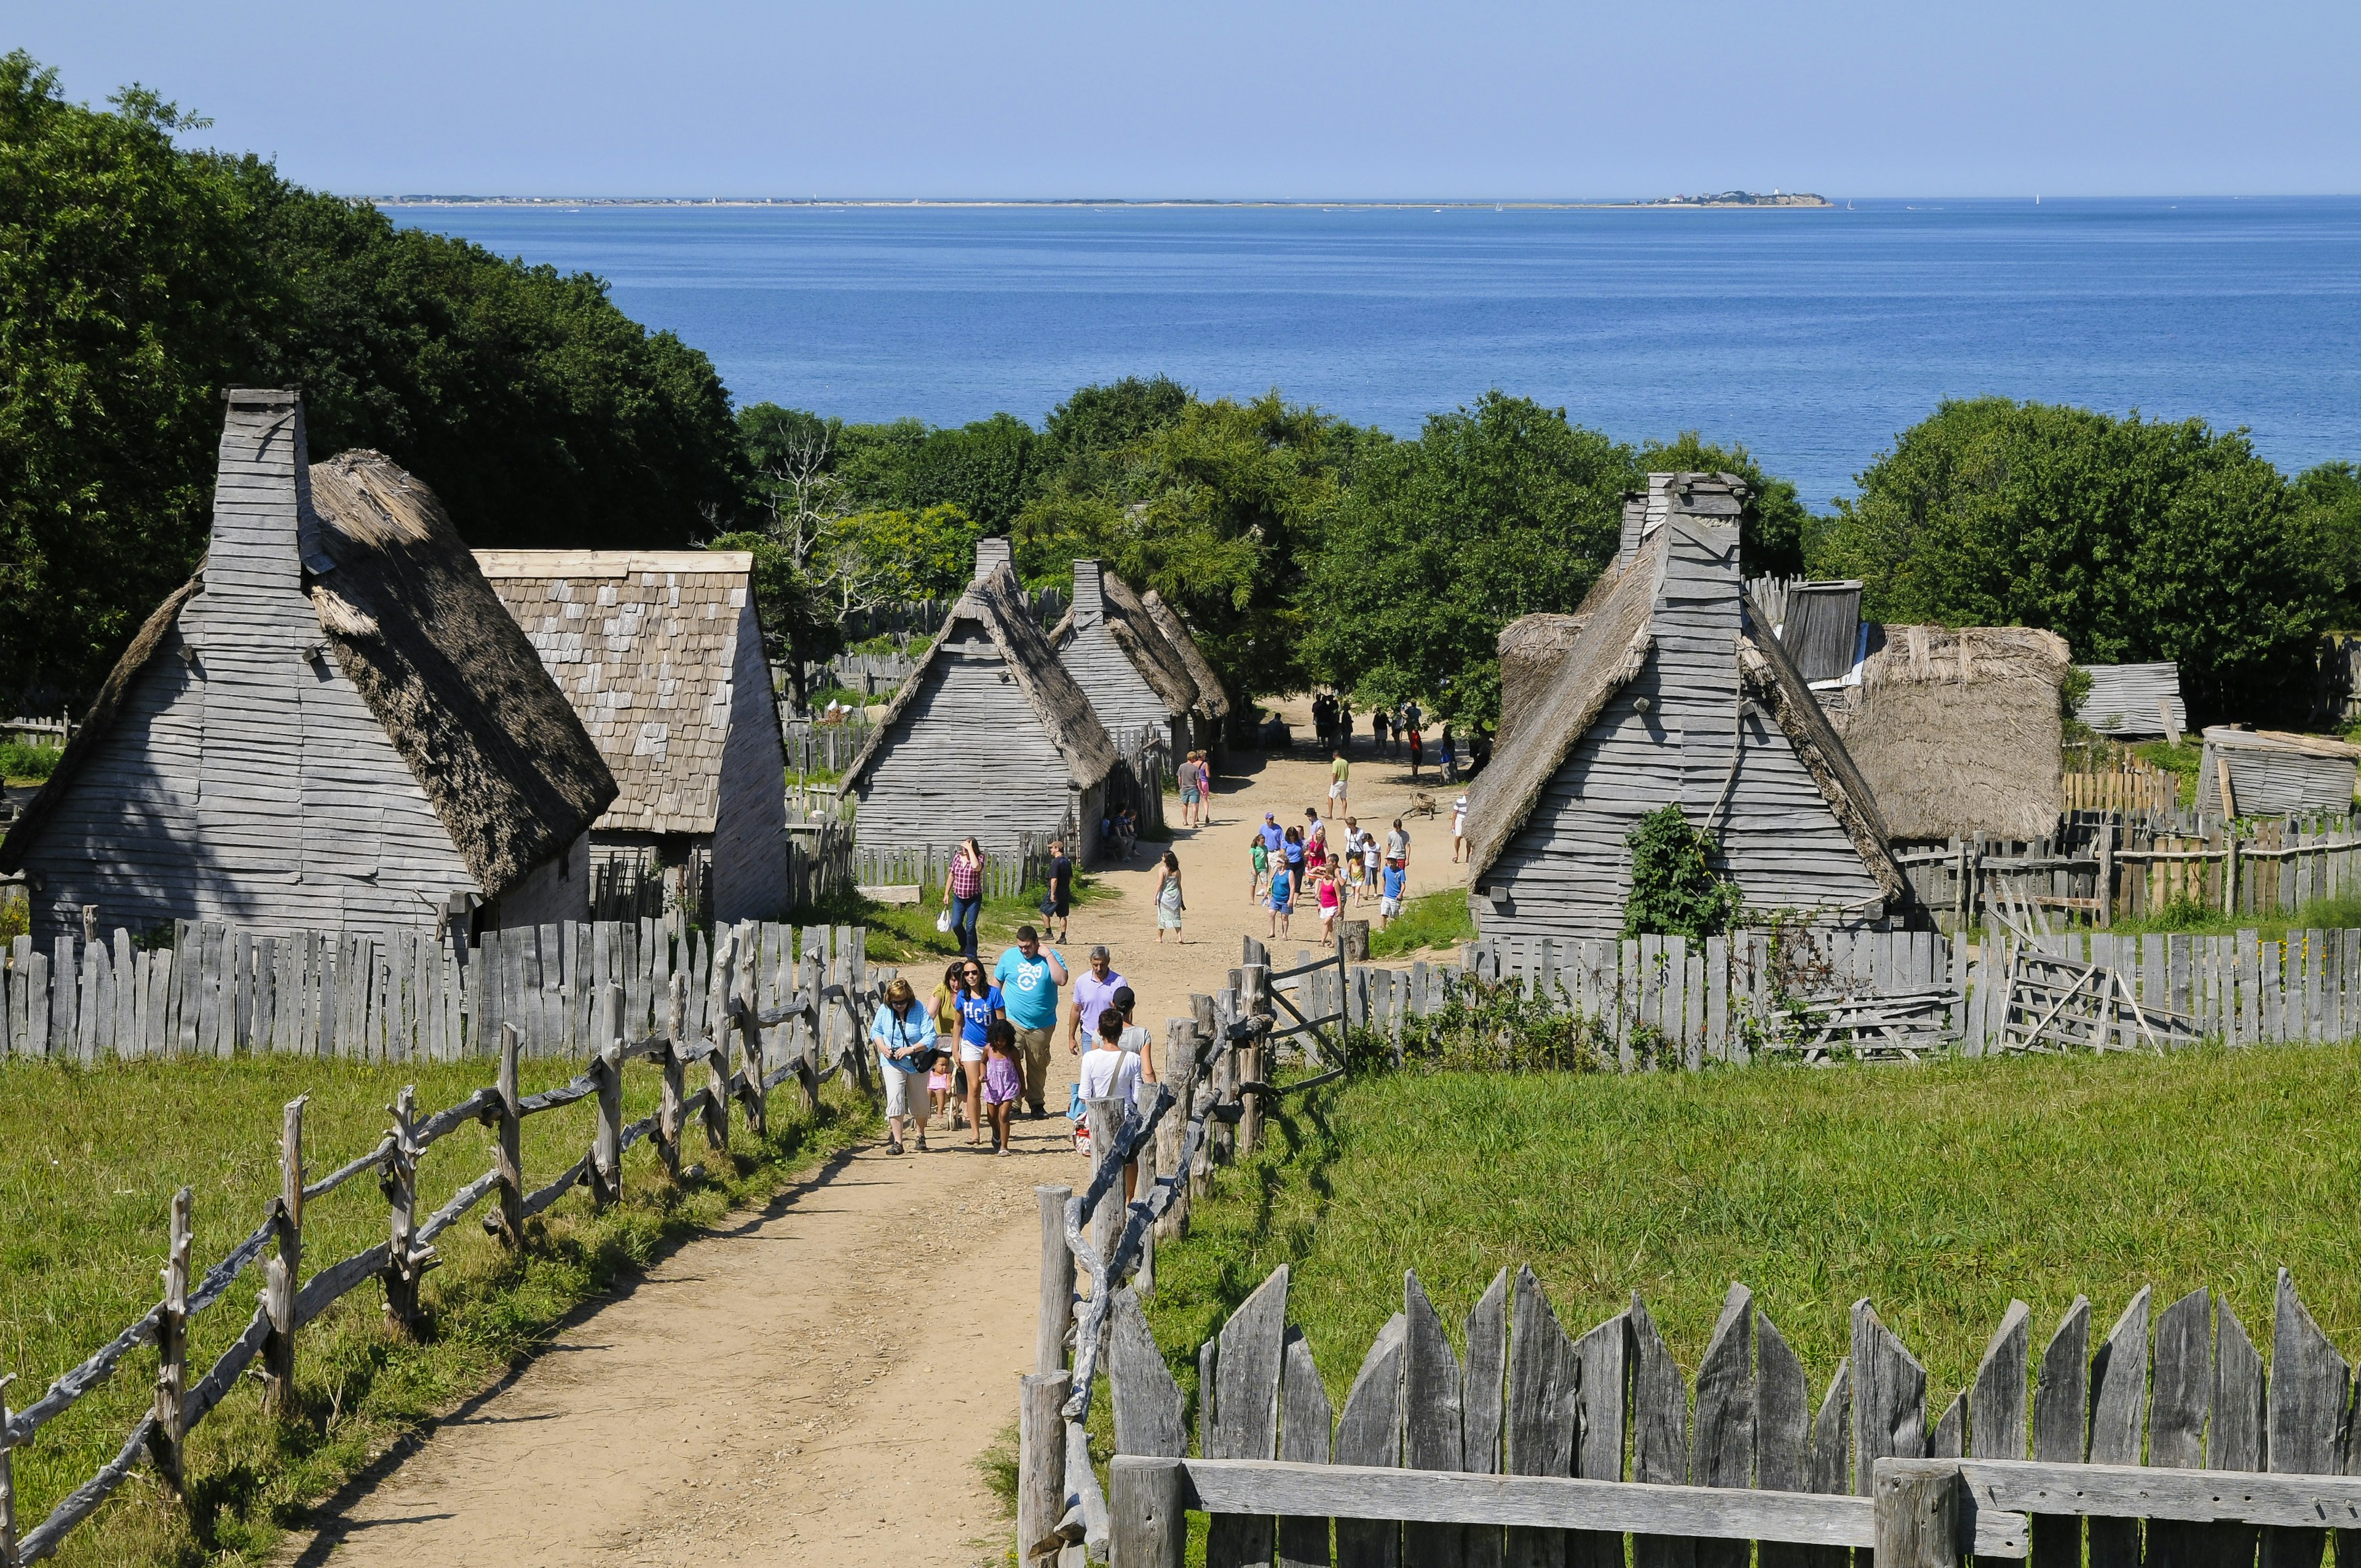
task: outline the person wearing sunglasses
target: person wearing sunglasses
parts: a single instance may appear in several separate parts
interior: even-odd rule
[[[978,959],[964,959],[959,970],[959,989],[951,1003],[959,1020],[957,1053],[966,1078],[967,1116],[972,1146],[983,1142],[983,1098],[988,1040],[991,1025],[1005,1015],[1001,988],[992,982]]]

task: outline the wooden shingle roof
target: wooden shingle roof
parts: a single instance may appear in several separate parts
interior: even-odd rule
[[[704,834],[717,830],[722,760],[735,699],[733,676],[751,587],[752,555],[744,552],[614,552],[486,550],[476,553],[478,565],[573,707],[614,775],[620,792],[595,831]]]

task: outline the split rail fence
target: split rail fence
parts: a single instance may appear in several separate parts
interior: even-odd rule
[[[180,922],[173,948],[147,950],[125,929],[102,941],[59,936],[46,951],[19,936],[9,949],[0,1011],[0,1046],[9,1057],[102,1060],[271,1052],[393,1062],[491,1055],[502,1025],[515,1025],[528,1057],[587,1056],[604,1037],[594,1025],[594,1003],[611,984],[625,995],[625,1025],[636,1036],[659,1023],[672,977],[686,977],[693,1033],[707,1033],[718,948],[754,957],[761,1006],[775,1007],[798,988],[799,965],[817,964],[832,983],[864,989],[868,977],[857,927],[797,927],[749,921],[712,936],[671,917],[489,931],[467,943],[432,928],[373,932],[260,932],[213,923]]]
[[[2279,1274],[2269,1368],[2229,1305],[2202,1288],[2153,1313],[2144,1287],[2094,1350],[2089,1300],[2077,1298],[2036,1359],[2027,1305],[2011,1302],[1969,1386],[1935,1409],[1924,1367],[1864,1299],[1851,1308],[1850,1347],[1816,1404],[1803,1363],[1744,1285],[1733,1285],[1692,1381],[1675,1362],[1642,1300],[1577,1337],[1567,1333],[1532,1270],[1500,1271],[1466,1320],[1462,1355],[1414,1272],[1335,1412],[1307,1339],[1287,1321],[1289,1270],[1282,1265],[1201,1348],[1193,1456],[1185,1398],[1129,1289],[1115,1293],[1109,1369],[1115,1431],[1107,1525],[1114,1568],[1179,1568],[1192,1511],[1210,1515],[1206,1568],[1269,1563],[1370,1568],[1400,1563],[1609,1567],[1630,1560],[1645,1567],[1841,1564],[1845,1549],[1869,1548],[1879,1568],[1956,1568],[1962,1559],[2021,1559],[2058,1568],[2128,1568],[2151,1563],[2253,1563],[2319,1564],[2332,1527],[2342,1563],[2361,1546],[2361,1477],[2347,1474],[2351,1369]]]
[[[266,1409],[292,1418],[296,1335],[341,1298],[379,1281],[390,1321],[405,1334],[423,1325],[419,1281],[439,1261],[435,1240],[489,1199],[484,1228],[511,1250],[527,1245],[526,1222],[581,1185],[602,1209],[622,1195],[622,1156],[650,1139],[669,1174],[679,1175],[687,1128],[700,1124],[709,1147],[726,1148],[733,1103],[763,1136],[771,1091],[795,1078],[814,1107],[824,1081],[840,1069],[869,1089],[865,1033],[880,992],[815,947],[788,993],[767,1004],[757,979],[762,950],[744,928],[724,935],[701,987],[681,970],[665,977],[660,1022],[634,1019],[625,986],[609,981],[597,994],[598,1047],[585,1071],[561,1086],[526,1097],[518,1091],[524,1035],[514,1020],[501,1023],[497,1080],[443,1111],[421,1116],[408,1087],[396,1099],[391,1127],[376,1148],[307,1183],[302,1141],[303,1097],[287,1104],[279,1135],[282,1187],[258,1227],[197,1280],[192,1280],[190,1190],[173,1199],[163,1299],[24,1409],[0,1405],[0,1568],[49,1558],[146,1457],[168,1487],[180,1491],[187,1437],[258,1360]],[[159,1348],[156,1401],[111,1461],[19,1537],[11,1454],[114,1374],[129,1352],[150,1343]],[[305,1208],[371,1172],[389,1204],[389,1240],[302,1277]],[[473,1121],[496,1130],[496,1163],[430,1215],[417,1215],[417,1167],[434,1144]],[[586,1100],[595,1102],[595,1122],[583,1157],[539,1188],[527,1188],[521,1157],[522,1122]],[[245,1269],[264,1269],[263,1297],[246,1330],[192,1385],[187,1358],[189,1321],[219,1300]],[[660,1110],[627,1125],[621,1120],[624,1070],[640,1059],[654,1063],[664,1076]],[[704,1084],[686,1093],[689,1070],[702,1065]],[[856,954],[862,932],[847,927]]]

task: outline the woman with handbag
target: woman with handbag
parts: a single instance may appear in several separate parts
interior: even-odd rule
[[[928,1116],[926,1078],[938,1053],[938,1036],[931,1009],[920,1003],[907,979],[898,977],[890,983],[873,1018],[871,1036],[878,1056],[885,1094],[885,1110],[889,1129],[888,1153],[898,1156],[906,1152],[903,1138],[906,1124],[915,1120],[917,1149],[927,1151],[926,1130]]]
[[[977,839],[972,836],[962,840],[953,854],[945,884],[943,911],[937,923],[938,931],[956,935],[962,958],[978,958],[977,931],[982,904],[984,856]]]

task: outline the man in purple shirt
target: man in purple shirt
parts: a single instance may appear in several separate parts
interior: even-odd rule
[[[1069,1049],[1077,1055],[1088,1043],[1096,1041],[1100,1015],[1109,1004],[1115,991],[1130,983],[1112,968],[1110,951],[1102,944],[1090,948],[1087,971],[1075,980],[1069,1012]]]

